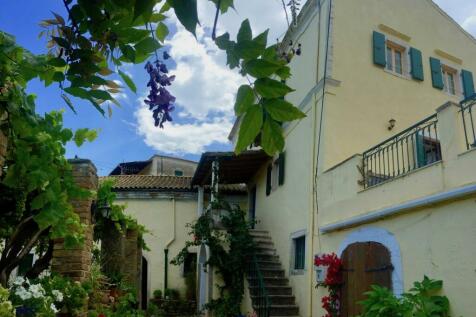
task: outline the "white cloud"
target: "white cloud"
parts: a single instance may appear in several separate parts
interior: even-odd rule
[[[209,122],[199,122],[183,124],[171,123],[167,123],[164,129],[160,129],[154,126],[153,118],[147,106],[143,105],[135,113],[138,124],[136,128],[139,135],[143,136],[146,144],[156,150],[161,152],[179,155],[188,154],[199,154],[205,151],[206,147],[216,143],[228,143],[227,135],[231,128],[232,122],[226,118],[216,118]]]
[[[476,36],[476,10],[473,14],[465,19],[462,24],[463,28],[464,28],[470,33],[474,36]]]

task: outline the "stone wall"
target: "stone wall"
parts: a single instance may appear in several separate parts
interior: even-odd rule
[[[93,229],[91,207],[93,200],[91,196],[90,198],[79,200],[73,200],[72,203],[76,213],[80,216],[81,223],[85,225],[85,231],[84,244],[80,246],[70,249],[64,247],[63,239],[59,239],[55,240],[51,270],[64,276],[68,276],[77,281],[84,281],[89,277],[91,264],[93,237]],[[80,159],[74,159],[69,161],[72,166],[72,170],[73,176],[77,184],[82,188],[92,190],[97,190],[98,184],[97,170],[90,160]]]

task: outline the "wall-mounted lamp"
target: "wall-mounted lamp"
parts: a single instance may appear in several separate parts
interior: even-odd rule
[[[388,122],[388,129],[389,131],[393,129],[395,127],[396,121],[396,120],[392,118],[392,120],[391,118]]]
[[[94,201],[91,206],[92,217],[93,223],[96,223],[96,220],[100,217],[108,219],[110,215],[112,209],[107,202],[103,203],[99,203],[95,201]]]

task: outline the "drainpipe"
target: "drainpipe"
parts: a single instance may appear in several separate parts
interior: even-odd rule
[[[167,243],[164,250],[164,295],[165,293],[165,289],[169,288],[168,287],[168,253],[170,245],[175,241],[176,231],[176,201],[175,197],[172,197],[173,211],[173,235],[172,237]]]
[[[328,55],[330,35],[330,29],[332,13],[332,0],[329,0],[329,7],[326,39],[325,58],[323,79],[321,103],[319,122],[319,127],[317,149],[316,149],[317,107],[317,99],[316,101],[313,124],[314,133],[313,134],[314,138],[313,147],[313,156],[316,155],[316,159],[314,168],[315,170],[315,174],[313,180],[313,192],[311,196],[312,202],[312,207],[310,221],[310,251],[310,265],[311,269],[309,283],[309,316],[312,316],[313,302],[313,297],[314,281],[312,277],[313,273],[314,259],[314,247],[315,241],[314,236],[316,231],[315,228],[315,221],[317,218],[318,211],[317,190],[317,181],[319,156],[320,152],[321,135],[323,119],[323,113],[325,94],[327,73],[328,69]],[[319,83],[319,72],[320,50],[320,43],[321,37],[319,28],[318,37],[318,50],[316,78],[316,83]],[[322,7],[321,0],[318,0],[319,12],[319,24],[321,23],[322,15]],[[314,214],[314,209],[316,210],[316,214]],[[319,247],[320,249],[320,242]]]

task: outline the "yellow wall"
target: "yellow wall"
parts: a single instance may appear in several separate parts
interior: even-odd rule
[[[125,212],[133,216],[151,232],[144,237],[147,245],[151,251],[144,251],[144,257],[147,259],[149,267],[149,279],[148,288],[150,297],[154,290],[159,289],[163,291],[164,287],[164,251],[166,244],[174,238],[174,226],[175,228],[175,240],[169,245],[169,261],[180,251],[188,239],[188,231],[184,224],[193,222],[197,217],[197,206],[196,195],[187,199],[181,198],[175,198],[175,220],[174,217],[174,201],[172,198],[162,199],[155,198],[145,199],[119,199],[117,203],[128,205]],[[184,279],[181,275],[181,267],[168,264],[168,288],[180,289],[182,296],[185,292],[185,286]]]
[[[269,230],[294,291],[301,316],[319,316],[320,298],[313,289],[315,277],[310,275],[312,256],[322,250],[336,250],[344,233],[334,234],[335,238],[307,235],[306,275],[301,276],[289,276],[291,242],[290,234],[298,230],[316,231],[317,227],[380,208],[472,182],[468,172],[476,160],[471,153],[462,155],[455,147],[448,145],[446,162],[417,171],[412,175],[374,190],[358,194],[356,158],[334,174],[322,173],[356,153],[360,153],[428,116],[448,100],[458,102],[461,97],[454,97],[432,87],[429,57],[437,57],[445,64],[445,59],[434,52],[438,49],[447,52],[462,60],[462,66],[446,60],[449,65],[472,71],[476,75],[476,41],[463,32],[428,0],[369,0],[355,1],[333,0],[333,9],[328,63],[327,82],[323,109],[320,89],[316,89],[324,74],[327,23],[329,0],[323,0],[323,9],[304,21],[286,37],[285,41],[292,39],[294,44],[301,43],[303,52],[301,56],[296,56],[290,64],[292,76],[286,83],[296,90],[287,98],[307,114],[306,119],[285,125],[286,147],[286,167],[285,184],[267,197],[265,193],[266,183],[266,166],[262,167],[250,185],[257,184],[257,200],[256,217],[261,221],[257,227]],[[411,37],[407,45],[422,50],[425,80],[421,82],[391,74],[373,64],[372,49],[372,31],[380,31],[379,24],[384,24]],[[400,247],[409,249],[404,260],[406,266],[414,255],[421,265],[409,274],[405,274],[405,288],[412,281],[421,279],[430,260],[420,247],[410,250],[412,239],[438,225],[435,221],[427,224],[423,220],[413,227],[412,236],[397,238],[405,242]],[[427,271],[445,280],[445,290],[450,293],[456,290],[463,290],[466,286],[457,285],[463,280],[458,276],[449,274],[442,264],[440,271]],[[461,207],[460,218],[469,217],[469,202],[449,206],[432,218],[442,222],[449,214],[448,209]],[[429,210],[421,212],[420,216],[408,215],[391,223],[396,228],[403,228]],[[318,151],[320,183],[314,187],[314,178]],[[436,248],[442,237],[433,235],[427,245]],[[460,299],[462,312],[467,312],[469,299]],[[392,118],[396,120],[396,127],[389,132],[387,123]],[[318,5],[316,0],[310,0],[309,10]],[[474,239],[474,231],[465,233],[466,237]],[[318,190],[319,198],[316,207],[314,190]],[[450,230],[456,230],[455,225],[443,224]],[[467,259],[457,265],[465,266],[468,271]],[[448,254],[455,252],[457,240]],[[319,135],[321,139],[319,151],[317,147]],[[475,223],[471,215],[467,223]],[[462,140],[454,139],[459,147]],[[308,248],[313,240],[312,251]],[[312,220],[317,213],[320,218]],[[323,115],[320,131],[321,111]],[[458,291],[458,297],[465,294]]]

